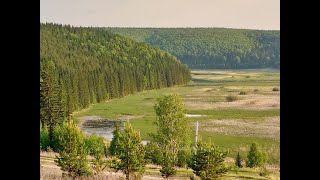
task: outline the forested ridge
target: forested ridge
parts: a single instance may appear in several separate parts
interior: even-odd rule
[[[40,119],[43,124],[53,128],[55,124],[61,122],[73,112],[88,107],[90,104],[100,102],[107,99],[121,97],[133,93],[145,90],[167,87],[186,83],[190,81],[190,70],[175,57],[169,53],[141,42],[140,43],[130,39],[96,28],[73,27],[49,23],[44,24],[40,22]]]
[[[254,30],[215,28],[101,28],[109,31],[128,37],[141,42],[145,42],[156,47],[158,47],[175,55],[191,68],[212,69],[230,69],[253,68],[280,68],[280,31]]]

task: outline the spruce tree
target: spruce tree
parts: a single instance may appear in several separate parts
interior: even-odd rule
[[[55,125],[58,123],[59,118],[59,114],[61,106],[61,103],[59,99],[59,88],[57,80],[57,75],[55,70],[55,66],[53,62],[45,59],[42,59],[41,64],[43,68],[42,68],[40,72],[42,80],[40,92],[40,119],[44,124],[48,126],[49,134],[49,138],[51,142],[53,138],[53,133]]]
[[[211,180],[219,178],[229,170],[224,164],[224,160],[227,154],[227,153],[212,144],[209,144],[203,143],[200,139],[193,154],[191,166],[192,169],[195,174],[205,180]]]
[[[262,152],[262,151],[257,143],[252,143],[250,147],[250,149],[247,156],[247,164],[246,162],[247,167],[253,168],[254,167],[260,167],[264,165],[267,159],[266,153]]]

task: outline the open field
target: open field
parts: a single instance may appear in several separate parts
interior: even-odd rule
[[[130,119],[130,121],[136,129],[140,130],[141,135],[144,140],[150,140],[149,133],[155,132],[156,129],[153,123],[156,119],[153,107],[157,98],[165,94],[176,93],[182,96],[187,109],[187,113],[202,115],[198,117],[187,117],[191,122],[192,129],[194,130],[195,122],[199,120],[199,134],[204,141],[210,141],[230,151],[229,157],[233,159],[238,151],[245,158],[251,142],[257,142],[268,154],[268,162],[269,166],[279,168],[280,160],[280,91],[271,91],[275,87],[280,88],[280,75],[279,71],[273,70],[196,70],[192,72],[192,81],[188,85],[141,92],[121,98],[111,100],[101,103],[92,105],[89,109],[74,114],[80,125],[85,121],[83,117],[97,116],[107,119]],[[236,179],[247,179],[251,175],[255,176],[253,170],[245,168],[237,173],[231,171],[227,178]],[[229,102],[225,101],[228,95],[233,95],[237,97],[237,101]],[[247,93],[244,95],[238,95],[242,91]],[[277,177],[280,175],[276,173],[271,175]],[[264,178],[259,176],[251,179]],[[240,178],[245,175],[247,178]]]

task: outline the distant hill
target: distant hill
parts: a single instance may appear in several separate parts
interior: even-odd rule
[[[175,55],[191,68],[210,69],[230,69],[253,68],[280,68],[280,31],[251,30],[216,28],[101,28],[112,32],[125,36],[137,41],[144,42],[169,52]]]
[[[54,24],[40,24],[40,77],[43,100],[44,102],[49,96],[55,96],[54,91],[56,89],[56,93],[64,96],[57,99],[64,99],[69,113],[87,107],[92,103],[100,102],[104,100],[123,96],[144,90],[162,88],[182,84],[189,82],[191,78],[189,69],[174,56],[158,48],[152,47],[145,43],[140,43],[130,39],[96,28],[84,28],[65,26]]]

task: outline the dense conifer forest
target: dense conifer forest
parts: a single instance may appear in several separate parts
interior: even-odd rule
[[[40,23],[40,105],[40,119],[43,125],[47,126],[53,130],[54,125],[63,121],[73,112],[87,107],[91,104],[100,102],[104,100],[125,96],[139,91],[162,88],[186,83],[190,81],[190,69],[174,56],[158,48],[117,35],[101,29],[88,27],[89,28],[65,26],[49,23],[46,24]]]
[[[231,69],[254,68],[280,68],[280,31],[252,30],[217,28],[101,28],[115,33],[128,37],[137,41],[144,42],[169,52],[178,57],[183,63],[187,64],[190,68],[211,69]]]

